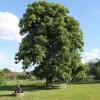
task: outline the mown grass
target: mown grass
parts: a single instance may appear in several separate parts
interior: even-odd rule
[[[47,89],[41,86],[39,85],[41,84],[37,84],[40,82],[35,82],[29,85],[25,84],[23,86],[25,94],[25,96],[21,97],[15,97],[7,95],[7,94],[11,94],[12,92],[12,91],[13,85],[16,85],[14,83],[14,82],[9,82],[7,83],[10,83],[5,85],[7,86],[1,86],[0,89],[0,100],[100,100],[100,84],[71,84],[64,86],[66,85],[63,85],[59,87],[54,87],[51,89]]]

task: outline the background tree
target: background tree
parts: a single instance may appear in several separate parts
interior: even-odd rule
[[[71,81],[72,73],[72,68],[81,63],[80,56],[80,52],[82,51],[83,43],[83,34],[81,30],[80,29],[80,25],[78,21],[74,19],[74,17],[69,16],[69,10],[62,5],[60,4],[52,3],[44,1],[36,1],[31,4],[29,4],[24,15],[23,16],[20,20],[19,26],[21,27],[20,33],[23,37],[22,41],[20,44],[19,51],[16,55],[15,60],[16,58],[16,63],[22,61],[23,67],[27,69],[30,66],[35,66],[33,65],[37,64],[37,66],[33,72],[35,76],[36,76],[41,79],[45,78],[46,80],[46,86],[49,86],[52,82],[52,81],[55,76],[60,77],[61,77],[66,80],[70,79]]]
[[[88,62],[89,70],[89,75],[91,75],[95,76],[96,79],[100,79],[100,59],[96,59],[96,60]]]
[[[11,73],[12,71],[10,69],[6,68],[5,67],[2,71],[5,73]]]

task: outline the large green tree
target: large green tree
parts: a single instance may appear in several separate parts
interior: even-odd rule
[[[30,66],[38,65],[37,66],[34,71],[34,75],[35,75],[39,78],[43,79],[44,77],[46,80],[46,84],[47,86],[52,83],[53,78],[56,77],[62,78],[67,80],[70,79],[71,79],[73,66],[75,67],[80,66],[81,62],[80,57],[80,52],[82,51],[83,45],[83,34],[81,30],[80,31],[80,26],[79,22],[69,15],[69,10],[62,5],[60,4],[52,3],[44,1],[36,1],[31,4],[29,4],[24,15],[23,16],[20,20],[19,27],[20,25],[20,35],[22,35],[23,36],[22,41],[20,44],[19,51],[16,55],[15,60],[16,58],[16,63],[22,61],[23,67],[27,69]]]

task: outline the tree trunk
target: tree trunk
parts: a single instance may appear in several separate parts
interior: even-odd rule
[[[52,83],[53,77],[46,77],[46,87],[52,87]]]

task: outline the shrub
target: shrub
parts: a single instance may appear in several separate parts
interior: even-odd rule
[[[1,76],[0,79],[0,85],[3,84],[4,80]]]

